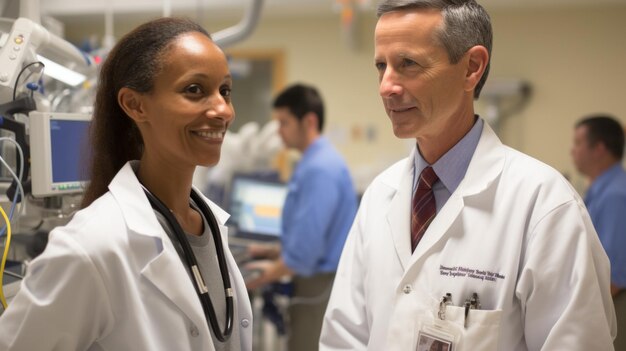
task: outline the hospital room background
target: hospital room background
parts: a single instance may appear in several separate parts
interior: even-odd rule
[[[291,83],[302,82],[318,87],[326,105],[327,124],[324,133],[345,158],[359,193],[363,192],[376,174],[408,154],[415,140],[399,140],[394,135],[378,94],[377,75],[373,62],[375,15],[375,0],[265,0],[249,33],[239,40],[224,47],[234,77],[233,98],[237,117],[230,130],[232,140],[226,142],[220,170],[200,170],[193,184],[207,190],[211,181],[226,185],[237,172],[276,171],[284,181],[298,156],[284,150],[270,124],[272,117],[271,103],[276,94]],[[491,15],[494,29],[494,43],[489,79],[477,106],[477,111],[496,131],[503,142],[550,165],[565,175],[582,195],[587,187],[586,181],[575,169],[570,156],[574,125],[581,117],[594,113],[609,113],[626,125],[626,20],[626,0],[485,0],[480,1]],[[28,1],[0,0],[0,17],[12,20],[18,17],[19,7],[29,2],[45,29],[95,56],[105,56],[107,47],[140,23],[162,15],[187,16],[199,22],[212,33],[238,25],[248,15],[252,0],[107,1],[54,0]],[[4,209],[10,208],[11,200],[5,193],[11,182],[10,175],[3,169],[0,201]],[[52,226],[68,220],[66,211],[59,217],[52,211],[40,211],[36,216],[45,216]],[[83,103],[94,97],[88,93],[93,87],[82,85]],[[55,199],[48,198],[37,205],[55,209]],[[12,155],[12,146],[5,145],[2,156]],[[28,254],[20,251],[18,239],[15,258]],[[65,112],[81,112],[69,106]],[[222,191],[214,196],[228,197]]]
[[[507,144],[552,166],[569,177],[577,190],[584,191],[584,181],[575,170],[569,154],[574,122],[585,115],[598,112],[609,113],[626,122],[625,90],[626,30],[626,0],[513,1],[481,1],[491,15],[495,34],[489,83],[478,106],[478,112],[496,124],[499,136]],[[343,154],[362,191],[372,176],[406,154],[411,142],[395,139],[377,92],[377,76],[373,63],[373,34],[375,23],[375,1],[355,1],[352,19],[346,19],[341,5],[347,1],[318,0],[269,1],[263,6],[257,26],[249,37],[225,49],[236,60],[261,60],[269,63],[273,72],[269,88],[233,97],[237,115],[234,129],[250,120],[269,121],[271,98],[283,87],[292,82],[306,82],[318,87],[326,102],[328,121],[326,133]],[[45,10],[63,24],[66,40],[79,45],[91,36],[101,41],[105,33],[105,5],[84,5],[78,1],[49,0],[42,3],[42,14]],[[177,1],[172,4],[172,14],[198,18],[211,33],[233,25],[240,21],[250,1],[239,0],[221,8],[208,1]],[[140,9],[140,4],[125,7],[120,4],[121,10],[114,9],[114,37],[118,38],[141,22],[162,14],[160,1],[144,1],[152,5],[149,11]],[[528,84],[530,92],[527,101],[518,109],[521,90],[510,85]],[[265,101],[266,110],[256,111],[246,109],[254,99]],[[235,82],[235,92],[246,87]],[[502,106],[499,112],[490,108],[493,104]],[[200,12],[197,3],[205,3]]]

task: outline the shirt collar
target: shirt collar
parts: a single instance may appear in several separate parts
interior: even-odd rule
[[[590,202],[594,195],[602,189],[606,187],[612,180],[614,178],[618,175],[622,168],[621,164],[618,162],[606,170],[595,179],[588,189],[584,199],[586,206]]]
[[[318,138],[305,149],[302,155],[303,160],[308,158],[312,156],[318,150],[323,147],[324,144],[328,143],[327,139],[323,136],[319,136]]]
[[[440,181],[450,193],[454,192],[464,177],[470,162],[478,143],[483,129],[484,121],[480,117],[476,116],[476,121],[468,133],[439,159],[432,166]],[[419,146],[417,146],[418,150],[415,154],[414,165],[416,171],[414,178],[416,182],[418,176],[429,164],[424,160],[419,151]]]

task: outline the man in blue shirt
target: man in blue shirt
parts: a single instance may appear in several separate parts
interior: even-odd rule
[[[269,261],[259,261],[249,264],[247,268],[256,268],[262,272],[258,279],[248,282],[248,287],[253,288],[291,276],[294,287],[289,313],[288,350],[317,350],[322,321],[340,255],[357,209],[357,196],[347,167],[343,159],[326,138],[321,135],[324,124],[324,108],[322,99],[316,89],[310,86],[298,84],[285,89],[274,101],[274,113],[280,125],[279,132],[285,145],[301,152],[302,156],[293,173],[288,185],[289,191],[283,207],[281,245],[280,250],[256,246],[251,247],[251,255],[274,258]]]
[[[590,184],[584,200],[595,228],[611,263],[611,291],[615,303],[618,325],[618,333],[615,343],[616,350],[626,350],[626,218],[626,173],[621,164],[624,152],[624,130],[618,121],[610,116],[599,115],[585,118],[577,123],[574,132],[574,144],[572,150],[573,160],[579,172],[588,177]]]

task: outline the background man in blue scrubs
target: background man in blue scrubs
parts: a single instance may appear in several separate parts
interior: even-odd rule
[[[262,273],[259,278],[247,283],[249,288],[254,288],[290,275],[295,288],[289,309],[288,349],[297,351],[318,350],[318,341],[324,314],[341,251],[357,210],[357,196],[345,161],[325,137],[321,135],[324,125],[324,104],[317,90],[310,86],[297,84],[287,88],[277,96],[273,104],[275,115],[280,124],[279,133],[287,147],[299,150],[303,156],[296,166],[288,185],[289,191],[283,208],[281,246],[280,250],[255,246],[251,247],[250,254],[274,259],[250,263],[247,268],[260,269]],[[294,303],[297,301],[308,301],[305,303]]]
[[[611,291],[614,300],[618,325],[618,333],[615,342],[615,350],[626,350],[626,173],[621,163],[624,152],[624,130],[618,121],[613,117],[602,115],[585,117],[577,123],[574,132],[574,144],[572,148],[572,157],[578,171],[589,178],[590,186],[585,196],[584,200],[595,228],[611,263]]]

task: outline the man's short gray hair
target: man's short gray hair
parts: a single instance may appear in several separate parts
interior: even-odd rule
[[[490,18],[485,9],[474,0],[384,0],[378,5],[377,14],[379,18],[386,13],[394,11],[417,9],[437,9],[441,11],[443,18],[443,25],[436,33],[436,38],[446,50],[451,64],[456,64],[471,47],[478,45],[484,46],[487,50],[491,59],[492,43],[492,30]],[[474,92],[474,99],[478,98],[481,90],[485,83],[489,72],[490,62],[488,62],[484,73],[477,85]]]

